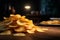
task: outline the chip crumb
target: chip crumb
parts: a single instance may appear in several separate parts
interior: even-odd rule
[[[26,34],[22,33],[15,33],[17,34],[13,34],[13,36],[26,36]]]

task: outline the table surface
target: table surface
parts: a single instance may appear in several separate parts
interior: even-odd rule
[[[47,29],[49,30],[44,30],[44,32],[37,32],[34,34],[26,34],[26,36],[18,36],[6,35],[0,35],[0,40],[60,40],[60,27],[49,27],[41,26],[39,27],[43,29]]]

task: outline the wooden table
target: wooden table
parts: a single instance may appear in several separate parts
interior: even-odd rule
[[[45,28],[49,29],[43,32],[37,32],[34,34],[28,34],[27,32],[26,36],[19,36],[7,35],[0,35],[0,40],[60,40],[60,27],[52,27],[40,26],[40,28]]]

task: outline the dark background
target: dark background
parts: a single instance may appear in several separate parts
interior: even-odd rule
[[[26,12],[24,8],[25,3],[26,4],[30,4],[31,6],[31,10],[28,12],[34,11],[38,11],[38,15],[39,14],[38,16],[41,16],[48,18],[46,17],[60,17],[60,0],[0,0],[0,19],[2,20],[4,16],[8,17],[11,13],[8,12],[10,12],[8,8],[9,6],[10,5],[15,8],[16,12],[17,15],[17,13],[22,15],[29,14],[27,13]],[[36,16],[36,15],[35,14],[35,16]]]

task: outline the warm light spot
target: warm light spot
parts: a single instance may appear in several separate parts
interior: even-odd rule
[[[25,9],[30,9],[32,7],[30,6],[25,6]]]

